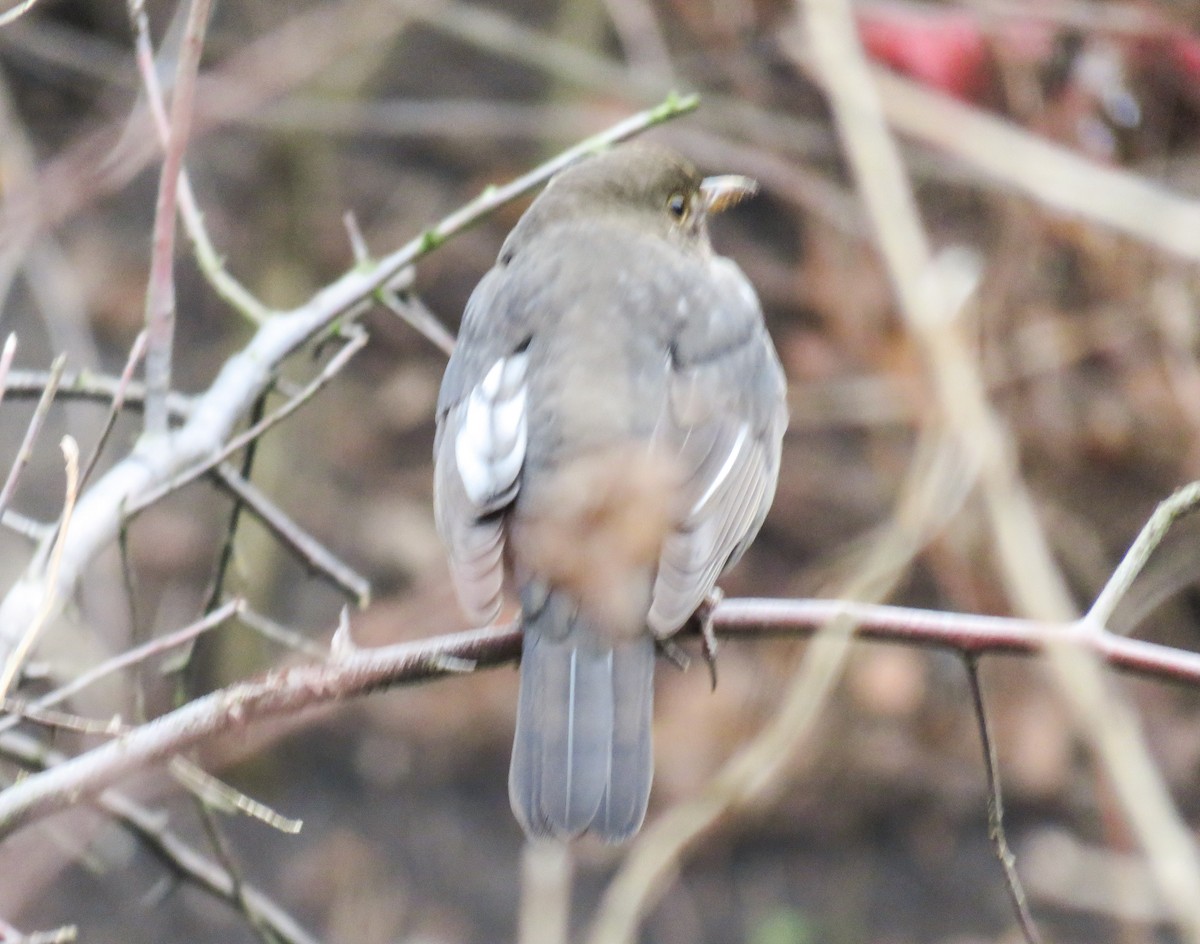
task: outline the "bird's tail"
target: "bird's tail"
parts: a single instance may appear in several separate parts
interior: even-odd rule
[[[517,721],[509,784],[513,811],[529,836],[567,838],[589,831],[607,842],[622,842],[638,831],[645,814],[653,772],[651,727],[653,695],[654,643],[649,632],[618,642],[590,628],[560,594],[554,592],[545,605],[526,617]]]

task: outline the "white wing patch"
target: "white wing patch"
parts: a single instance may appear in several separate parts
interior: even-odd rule
[[[694,518],[699,515],[716,493],[723,485],[735,466],[740,460],[742,450],[749,434],[749,428],[748,424],[743,423],[724,463],[700,497],[693,505],[689,513],[689,518]]]
[[[507,504],[515,493],[527,445],[526,386],[527,353],[522,351],[497,361],[469,395],[454,444],[455,462],[466,494],[473,504],[486,511]]]

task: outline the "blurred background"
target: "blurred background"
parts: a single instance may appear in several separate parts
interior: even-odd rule
[[[650,132],[709,171],[754,175],[762,194],[717,220],[713,240],[756,284],[788,376],[792,417],[776,504],[755,546],[723,584],[728,596],[834,594],[855,577],[891,516],[930,401],[922,360],[901,318],[808,60],[795,6],[781,0],[427,0],[221,0],[210,26],[187,165],[211,236],[231,271],[269,306],[294,307],[354,264],[348,212],[374,255],[385,255],[470,198],[675,90],[701,92],[700,111]],[[932,244],[969,253],[981,275],[968,323],[993,406],[1014,438],[1023,478],[1078,605],[1086,607],[1158,500],[1200,474],[1200,383],[1196,268],[1080,216],[1054,211],[942,149],[907,142],[904,155]],[[861,643],[817,728],[761,799],[702,838],[643,928],[646,942],[1008,942],[1018,937],[987,833],[985,780],[966,676],[953,654]],[[201,764],[305,827],[290,837],[248,818],[223,817],[217,853],[191,801],[164,777],[144,776],[129,789],[198,849],[232,863],[322,942],[481,944],[515,938],[522,836],[508,809],[506,782],[517,674],[506,668],[357,700],[215,742],[199,753]],[[126,7],[115,0],[44,0],[0,35],[0,332],[19,334],[18,367],[41,370],[62,350],[72,366],[117,374],[142,323],[158,168],[155,143],[125,133],[140,92]],[[1048,140],[1092,161],[1200,197],[1200,9],[1181,0],[971,0],[959,4],[855,3],[867,52],[921,88],[1013,122],[1013,132]],[[430,510],[433,409],[445,357],[393,313],[379,307],[362,317],[371,342],[326,391],[260,443],[252,480],[372,584],[372,603],[352,616],[357,644],[378,645],[462,629]],[[982,677],[999,750],[1011,837],[1035,912],[1050,937],[1064,941],[1156,941],[1160,913],[1105,784],[1071,734],[1065,710],[1036,661],[987,658]],[[244,918],[180,878],[128,833],[97,815],[79,811],[26,829],[0,847],[0,918],[27,930],[77,924],[86,941],[257,940]],[[206,604],[230,516],[230,500],[202,481],[141,515],[128,534],[129,593],[115,548],[92,567],[72,614],[38,652],[38,667],[60,677],[198,617]],[[805,646],[800,641],[726,643],[714,694],[703,666],[659,669],[652,817],[697,792],[774,714]],[[903,572],[891,602],[979,613],[1010,613],[981,506],[969,499]],[[326,645],[345,600],[244,516],[225,590],[316,644]],[[155,716],[186,692],[208,690],[299,655],[236,623],[204,638],[185,671],[158,663],[94,696],[80,712]],[[1123,629],[1189,649],[1200,630],[1198,533],[1185,527],[1165,546],[1118,616]],[[200,392],[254,331],[209,288],[180,240],[175,376],[182,392]],[[1127,679],[1157,761],[1186,817],[1200,822],[1198,693]],[[524,204],[505,207],[418,264],[413,291],[450,329]],[[69,429],[88,449],[104,417],[103,403],[56,406],[12,507],[42,521],[57,516],[64,484],[57,439]],[[623,853],[583,843],[578,852],[575,923],[584,927]],[[165,78],[172,74],[183,10],[156,0],[146,6]],[[0,462],[14,456],[33,402],[9,398],[0,411]],[[0,553],[5,590],[30,558],[27,540],[4,533]],[[105,461],[125,455],[141,427],[136,413],[120,421]],[[297,355],[287,371],[308,376],[312,361]],[[77,738],[43,735],[71,751]]]

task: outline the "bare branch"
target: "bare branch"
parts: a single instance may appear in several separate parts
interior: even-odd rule
[[[1100,626],[1107,627],[1116,608],[1145,566],[1151,555],[1176,521],[1185,516],[1194,512],[1200,503],[1200,482],[1194,482],[1180,488],[1157,507],[1087,613],[1085,620]]]
[[[140,497],[126,506],[125,515],[132,517],[169,494],[200,477],[224,462],[235,453],[253,443],[268,430],[285,419],[307,402],[341,371],[348,361],[365,346],[368,336],[362,331],[352,337],[311,381],[281,407],[263,418],[232,438],[214,453],[165,482],[158,488]]]
[[[337,631],[334,635],[334,645],[327,648],[309,639],[300,633],[261,614],[247,606],[239,612],[239,621],[248,628],[270,641],[285,648],[322,662],[337,658],[336,640]],[[346,611],[343,607],[342,615],[344,620]]]
[[[287,548],[313,573],[328,581],[341,591],[349,595],[361,609],[370,603],[371,590],[369,581],[337,557],[314,537],[305,531],[254,484],[241,476],[229,464],[223,464],[211,471],[217,482],[240,502]]]
[[[61,443],[66,469],[66,483],[63,508],[59,526],[49,559],[48,570],[49,579],[48,592],[34,618],[25,628],[15,647],[6,660],[0,673],[0,697],[7,695],[19,673],[23,663],[46,623],[51,613],[59,603],[54,596],[54,577],[60,567],[63,548],[78,494],[79,470],[78,446],[72,437],[64,436]]]
[[[124,384],[121,378],[102,375],[88,370],[63,370],[56,394],[57,399],[93,401],[110,405],[124,385],[123,408],[140,411],[144,408],[145,390],[140,382],[134,381]],[[27,400],[41,397],[52,380],[50,372],[14,370],[9,372],[5,389],[5,398]],[[167,398],[167,405],[173,421],[187,417],[193,398],[173,391]]]
[[[236,537],[239,523],[244,506],[241,500],[235,497],[228,515],[227,523],[204,607],[206,612],[215,609],[221,601],[224,591],[224,583],[228,573],[228,569],[234,558]],[[241,478],[248,480],[253,470],[259,444],[257,440],[250,440],[242,454],[239,472]],[[253,404],[248,420],[252,426],[261,421],[270,391],[264,391]],[[191,658],[189,652],[181,654],[186,658]]]
[[[158,637],[111,658],[83,672],[68,682],[29,703],[31,709],[44,709],[62,703],[103,678],[191,642],[201,635],[221,625],[233,616],[241,616],[245,607],[244,601],[237,598],[206,614],[203,618],[177,630]],[[0,718],[0,734],[15,727],[18,722],[17,718]]]
[[[287,834],[299,834],[303,824],[301,820],[285,817],[265,804],[250,797],[204,770],[194,763],[181,756],[175,756],[169,764],[172,774],[207,807],[227,812],[240,812]]]
[[[0,494],[0,516],[4,511],[10,502],[21,474],[31,457],[34,444],[43,424],[60,383],[66,360],[65,355],[59,355],[53,362],[45,384],[42,388],[39,402],[27,428],[25,435]]]
[[[987,717],[980,681],[977,656],[967,655],[965,662],[984,759],[989,798],[988,807],[989,835],[1003,871],[1006,888],[1020,927],[1027,944],[1040,944],[1041,936],[1029,909],[1025,893],[1015,866],[1015,858],[1008,845],[1003,818],[1003,802],[998,758]]]
[[[272,313],[227,271],[209,237],[186,170],[181,167],[178,184],[178,208],[192,244],[200,268],[218,295],[252,321],[261,323]],[[144,3],[139,0],[129,0],[129,11],[136,38],[136,60],[160,143],[165,150],[171,141],[171,131],[155,64]]]
[[[80,476],[80,489],[85,488],[109,438],[117,419],[124,407],[132,376],[146,349],[148,334],[144,329],[137,336],[129,352],[125,366],[117,382],[110,407],[103,426]]]
[[[519,650],[519,634],[512,629],[475,631],[424,642],[376,650],[359,650],[351,657],[337,663],[283,668],[201,697],[114,740],[44,772],[26,778],[0,793],[0,836],[32,817],[72,803],[82,796],[92,796],[121,777],[149,763],[163,761],[206,738],[239,725],[377,689],[401,679],[427,679],[448,673],[434,663],[444,655],[473,660],[482,665],[513,659]]]
[[[230,879],[232,887],[232,903],[249,924],[251,929],[263,944],[274,944],[273,938],[255,911],[245,893],[246,884],[240,868],[234,858],[228,842],[213,811],[202,798],[197,797],[195,803],[197,813],[210,845],[218,861]]]
[[[416,330],[447,356],[452,354],[456,341],[454,337],[424,304],[418,297],[407,295],[402,295],[388,287],[380,290],[381,299],[387,308]]]
[[[191,128],[196,80],[212,0],[192,0],[177,65],[170,118],[170,131],[160,177],[154,224],[152,261],[146,300],[146,328],[148,333],[145,374],[148,394],[145,421],[147,433],[164,436],[170,427],[166,399],[171,383],[175,315],[174,248],[179,178]]]
[[[520,654],[521,634],[514,625],[472,631],[376,649],[352,649],[333,662],[282,668],[211,693],[136,728],[127,734],[0,791],[0,838],[26,823],[94,795],[134,771],[165,760],[207,739],[260,721],[397,685],[443,677],[461,677],[465,662],[480,670],[512,661]],[[1097,631],[1081,622],[1063,625],[1016,618],[969,615],[831,600],[724,600],[713,614],[716,632],[727,637],[808,636],[837,618],[853,623],[857,638],[935,646],[970,654],[1035,655],[1064,644],[1093,654],[1120,670],[1200,688],[1200,654]]]

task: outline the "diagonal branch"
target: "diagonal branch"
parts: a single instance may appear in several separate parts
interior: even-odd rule
[[[310,572],[326,580],[342,592],[351,597],[357,606],[364,609],[371,600],[370,582],[303,529],[263,492],[226,463],[219,466],[212,473],[219,485],[245,506],[271,534],[295,555]]]

